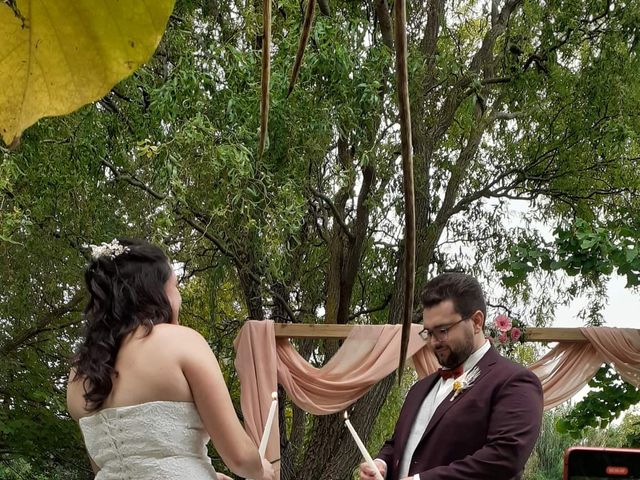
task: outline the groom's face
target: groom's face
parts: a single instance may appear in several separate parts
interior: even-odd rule
[[[432,307],[423,309],[423,326],[432,334],[429,341],[440,364],[447,368],[453,368],[464,362],[474,350],[474,327],[471,319],[464,319],[455,309],[452,300],[446,300]]]

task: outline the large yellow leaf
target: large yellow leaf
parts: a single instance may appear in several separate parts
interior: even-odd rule
[[[0,132],[5,143],[10,144],[28,127],[42,117],[67,114],[88,103],[103,97],[117,82],[133,73],[141,64],[147,61],[159,43],[176,0],[14,0],[0,2]]]

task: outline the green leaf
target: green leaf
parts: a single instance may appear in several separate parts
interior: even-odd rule
[[[589,238],[584,240],[583,240],[580,245],[582,249],[588,250],[598,243],[598,238]]]
[[[503,276],[501,279],[503,283],[506,287],[513,287],[519,284],[521,281],[520,279],[512,276],[511,277],[507,277]]]
[[[130,75],[151,56],[162,36],[175,0],[59,0],[55,2],[16,0],[14,9],[6,2],[0,3],[0,79],[0,134],[8,146],[28,127],[42,117],[67,114],[106,95],[116,83]]]

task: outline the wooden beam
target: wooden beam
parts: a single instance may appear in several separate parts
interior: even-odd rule
[[[525,337],[526,341],[539,342],[577,341],[581,342],[588,341],[582,333],[579,328],[540,328],[532,327],[526,329]]]
[[[346,338],[352,329],[352,325],[324,324],[297,324],[287,323],[289,324],[275,323],[275,335],[278,339],[279,337],[292,338]]]
[[[352,325],[300,324],[290,324],[275,323],[275,337],[280,338],[332,338],[337,339],[346,338],[352,329]],[[534,342],[580,341],[587,341],[579,328],[537,328],[533,327],[526,330],[526,340]]]

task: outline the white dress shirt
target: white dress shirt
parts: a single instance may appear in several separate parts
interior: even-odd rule
[[[416,448],[420,441],[435,411],[444,399],[451,393],[455,379],[451,378],[446,380],[440,378],[429,392],[422,403],[411,429],[399,468],[399,479],[407,477],[411,460]],[[490,342],[486,341],[483,345],[470,355],[463,364],[463,372],[468,372],[475,366],[490,348]],[[419,474],[413,475],[413,480],[420,480]]]

